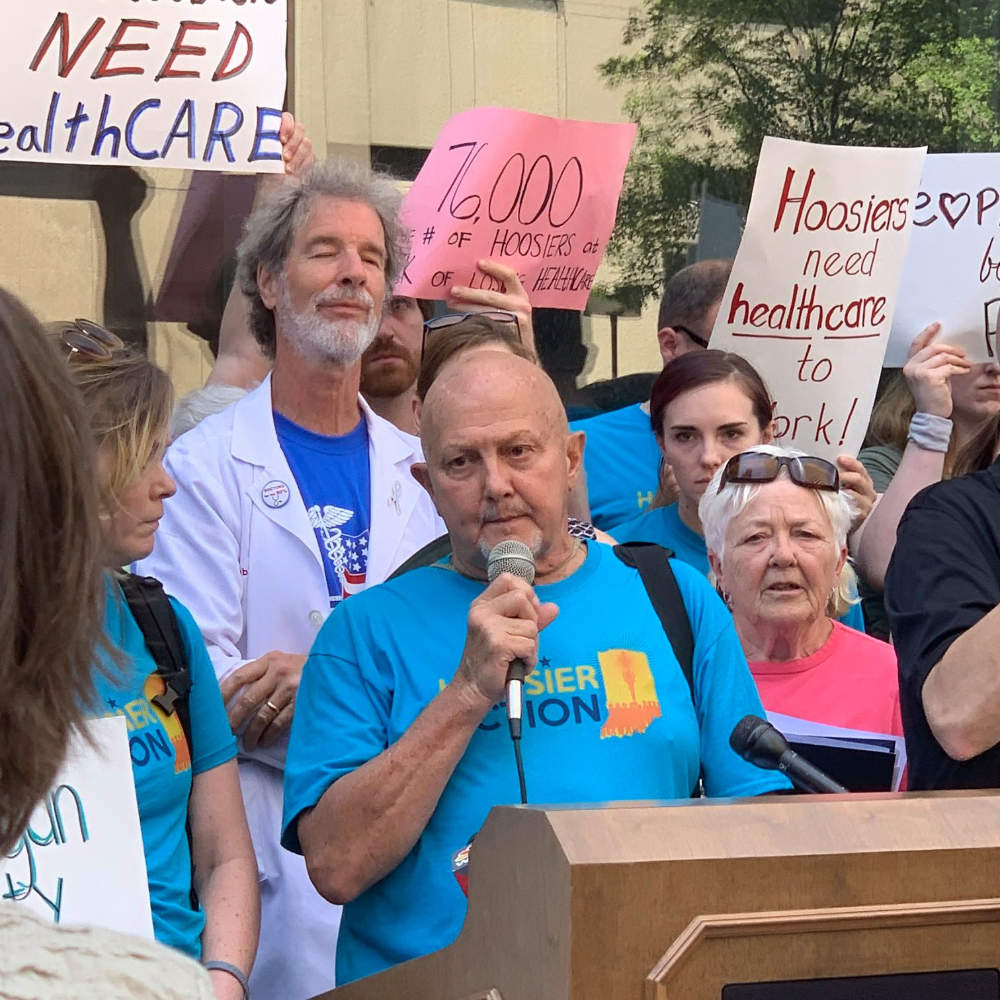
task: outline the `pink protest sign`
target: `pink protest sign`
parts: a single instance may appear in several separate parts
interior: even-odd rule
[[[481,108],[459,113],[446,123],[404,202],[403,217],[413,233],[411,253],[397,288],[400,293],[429,298],[447,298],[451,286],[498,287],[498,282],[476,269],[478,259],[496,259],[516,269],[533,305],[582,310],[614,224],[625,167],[636,131],[634,124],[607,124],[551,118],[503,108]]]

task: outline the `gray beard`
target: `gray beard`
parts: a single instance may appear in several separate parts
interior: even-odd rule
[[[275,311],[277,323],[290,344],[302,357],[330,362],[340,367],[350,367],[358,363],[378,332],[380,320],[372,303],[367,320],[327,320],[316,311],[315,300],[326,292],[313,297],[306,311],[298,314],[293,308],[286,282],[282,279]]]

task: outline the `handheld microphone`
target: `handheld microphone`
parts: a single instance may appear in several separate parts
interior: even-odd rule
[[[535,571],[534,555],[528,545],[518,540],[511,539],[500,542],[490,550],[487,562],[487,577],[491,583],[502,573],[507,572],[524,580],[530,585],[534,583]],[[510,663],[506,683],[506,706],[511,738],[515,740],[520,740],[523,703],[523,683],[526,671],[524,664],[519,658]]]
[[[784,736],[770,723],[756,716],[746,715],[735,727],[730,736],[730,746],[743,758],[761,769],[775,769],[785,773],[795,786],[803,791],[811,793],[843,793],[849,791],[792,750]]]

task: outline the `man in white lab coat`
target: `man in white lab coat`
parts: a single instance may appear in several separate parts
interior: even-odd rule
[[[405,260],[406,240],[397,216],[398,194],[392,184],[350,164],[332,162],[314,167],[298,185],[286,185],[252,213],[239,249],[238,285],[249,301],[251,327],[265,354],[275,358],[272,373],[255,391],[176,440],[165,462],[179,489],[166,509],[154,554],[140,565],[190,608],[204,635],[240,742],[241,780],[261,875],[262,915],[261,942],[251,981],[255,1000],[304,1000],[331,987],[339,909],[321,898],[310,882],[302,859],[279,847],[284,757],[302,666],[316,634],[330,610],[350,594],[382,580],[408,556],[445,530],[429,499],[410,474],[410,466],[422,458],[418,440],[374,414],[359,395],[362,354],[376,334],[384,301]]]

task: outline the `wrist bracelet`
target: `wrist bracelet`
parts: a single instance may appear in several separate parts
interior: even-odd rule
[[[201,963],[206,970],[216,970],[225,972],[230,975],[238,981],[243,991],[244,1000],[249,1000],[250,996],[250,990],[247,976],[236,966],[230,963],[219,960],[206,960]]]
[[[914,414],[909,426],[908,439],[922,449],[942,453],[947,452],[951,439],[953,424],[949,418],[918,411]]]

